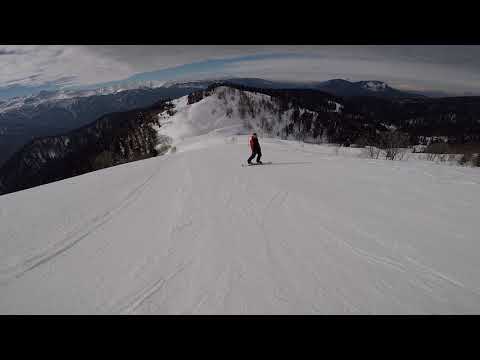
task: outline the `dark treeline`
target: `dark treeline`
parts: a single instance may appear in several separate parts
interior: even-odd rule
[[[156,148],[158,141],[157,134],[151,125],[158,125],[158,113],[167,109],[170,105],[162,101],[148,108],[108,114],[101,117],[92,123],[62,135],[38,138],[27,144],[4,164],[0,169],[0,194],[16,191],[82,174],[103,168],[158,155]]]

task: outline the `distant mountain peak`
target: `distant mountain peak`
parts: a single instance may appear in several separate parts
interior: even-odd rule
[[[371,80],[367,81],[361,81],[357,83],[364,88],[369,90],[372,91],[384,91],[389,88],[391,88],[385,82],[374,80]]]

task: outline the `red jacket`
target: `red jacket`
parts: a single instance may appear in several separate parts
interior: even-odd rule
[[[252,135],[249,139],[249,144],[252,151],[255,151],[260,149],[260,145],[257,137]]]

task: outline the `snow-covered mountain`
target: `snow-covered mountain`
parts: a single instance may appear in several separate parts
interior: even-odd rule
[[[137,81],[123,84],[122,85],[118,84],[113,85],[89,88],[65,88],[57,90],[43,90],[34,94],[26,96],[21,96],[0,100],[0,113],[1,113],[22,108],[24,106],[37,106],[41,104],[49,102],[54,106],[57,101],[61,100],[86,97],[101,95],[108,95],[123,92],[128,90],[151,89],[163,86],[166,82],[164,81]]]
[[[225,81],[225,79],[213,79],[215,80],[189,81],[138,81],[122,84],[117,84],[91,89],[65,89],[53,91],[43,91],[33,95],[0,100],[0,166],[16,151],[34,138],[57,135],[80,127],[93,121],[105,114],[117,111],[123,111],[148,106],[162,99],[179,97],[200,89],[205,89],[209,86]],[[260,79],[234,79],[233,83],[244,84],[261,84],[266,86],[271,83]]]
[[[153,107],[141,108],[124,113],[120,112],[105,115],[87,125],[72,131],[33,140],[18,151],[0,168],[0,194],[12,192],[62,179],[98,169],[165,153],[186,137],[203,135],[212,131],[235,135],[246,134],[253,130],[262,136],[315,143],[340,143],[348,146],[352,143],[377,146],[386,146],[384,133],[396,132],[403,146],[416,145],[433,136],[455,142],[474,142],[480,140],[480,122],[471,123],[480,113],[480,98],[428,100],[419,99],[395,100],[380,99],[375,97],[361,98],[340,98],[318,90],[298,89],[262,89],[218,83],[193,92],[188,88],[158,88],[167,91],[185,91],[189,94],[175,100],[159,102]],[[151,101],[159,94],[153,88],[147,91],[152,95]],[[130,93],[126,91],[118,94]]]
[[[401,98],[425,98],[426,96],[421,93],[409,92],[396,89],[381,81],[374,80],[353,82],[342,79],[334,79],[326,81],[316,82],[296,82],[274,81],[257,78],[223,78],[219,79],[199,80],[183,81],[185,80],[167,82],[162,86],[171,87],[190,87],[204,89],[214,84],[225,83],[253,88],[274,89],[314,89],[324,91],[336,96],[346,97],[359,96],[368,96],[392,99]]]
[[[176,139],[205,134],[213,131],[236,135],[249,133],[253,130],[262,135],[277,137],[300,136],[294,127],[298,119],[303,119],[304,122],[316,123],[319,116],[318,112],[292,105],[284,107],[279,99],[273,96],[258,92],[246,91],[228,86],[218,86],[209,91],[199,92],[171,101],[171,108],[159,114],[161,126],[159,130],[160,134]],[[326,100],[326,112],[341,112],[342,105],[332,100]],[[307,138],[308,134],[302,134],[303,139]],[[310,137],[313,141],[313,129]]]
[[[164,131],[176,139],[176,153],[105,169],[0,197],[0,314],[474,314],[480,312],[480,269],[478,233],[478,213],[480,209],[480,169],[454,166],[439,166],[431,162],[413,161],[394,162],[359,158],[361,149],[343,148],[337,156],[334,147],[264,137],[260,139],[265,160],[273,161],[270,166],[240,167],[249,154],[247,137],[223,130],[225,124],[232,130],[228,117],[212,116],[199,127],[188,122],[200,111],[206,117],[211,114],[213,98],[206,97],[189,105],[184,99],[173,103],[175,111]]]
[[[368,96],[392,99],[401,98],[424,98],[424,95],[417,93],[402,91],[391,87],[387,84],[385,82],[372,80],[370,81],[363,81],[353,82],[341,79],[335,79],[327,81],[313,84],[313,88],[328,92],[335,95],[344,97],[361,96]]]
[[[130,110],[147,106],[166,98],[174,98],[185,95],[194,90],[190,88],[144,88],[126,89],[114,87],[94,90],[66,90],[49,92],[44,91],[34,96],[11,99],[0,104],[0,165],[6,161],[12,154],[33,139],[45,136],[54,136],[78,128],[94,121],[103,115],[114,112]]]
[[[55,91],[42,91],[36,95],[0,100],[0,165],[22,146],[32,139],[37,137],[54,135],[74,129],[93,121],[100,116],[110,112],[129,110],[133,108],[151,105],[161,97],[166,98],[176,98],[200,89],[205,89],[212,85],[229,84],[247,87],[265,89],[312,89],[321,90],[337,96],[372,96],[388,98],[420,97],[422,95],[406,93],[392,88],[384,83],[376,81],[361,81],[355,83],[338,79],[325,82],[290,82],[274,81],[257,78],[224,78],[215,79],[167,81],[135,81],[122,84],[108,85],[95,89],[66,89]]]
[[[64,134],[35,139],[10,158],[0,169],[0,194],[19,190],[76,175],[99,168],[94,164],[107,152],[110,162],[104,165],[110,166],[156,154],[151,148],[151,143],[158,140],[157,153],[163,153],[166,148],[175,144],[176,140],[195,135],[202,135],[212,131],[221,131],[234,134],[244,134],[253,129],[261,135],[315,141],[327,141],[329,130],[327,121],[332,115],[341,113],[342,105],[334,101],[332,97],[318,92],[315,98],[315,107],[308,109],[295,102],[296,98],[275,96],[221,85],[198,91],[175,100],[167,101],[148,109],[106,115],[91,124]],[[158,138],[154,140],[152,131],[158,133]],[[155,114],[155,121],[150,118]]]
[[[165,82],[162,86],[167,87],[188,87],[200,89],[205,89],[216,84],[230,84],[254,88],[273,89],[279,89],[310,88],[312,87],[310,83],[293,82],[287,82],[267,80],[259,78],[241,78],[221,77],[219,78],[214,78],[199,80],[177,80]]]
[[[119,90],[100,88],[102,89],[84,90],[61,90],[49,91],[43,90],[38,93],[33,95],[10,98],[0,102],[0,113],[3,113],[19,109],[25,106],[27,106],[27,114],[30,114],[28,110],[45,103],[50,103],[53,105],[60,100],[99,95],[105,95],[116,92]]]

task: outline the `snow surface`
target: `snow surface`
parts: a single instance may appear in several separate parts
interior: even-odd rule
[[[249,154],[247,137],[212,132],[177,141],[178,153],[114,167],[0,197],[0,313],[5,314],[192,314],[466,314],[480,312],[480,245],[478,233],[478,215],[480,208],[480,170],[473,168],[437,165],[431,162],[370,160],[358,158],[360,149],[342,149],[337,156],[335,147],[261,138],[264,159],[274,163],[266,166],[240,167]]]
[[[173,101],[175,114],[161,113],[159,134],[170,137],[177,151],[168,155],[109,168],[0,197],[0,313],[5,314],[247,314],[466,314],[480,312],[480,271],[478,225],[480,205],[480,170],[475,168],[441,165],[422,160],[419,154],[408,154],[409,161],[372,160],[364,158],[362,149],[309,144],[270,138],[260,138],[265,160],[274,164],[254,167],[240,167],[249,155],[247,131],[258,128],[261,117],[271,119],[275,105],[267,95],[246,93],[257,109],[256,117],[239,115],[240,91],[218,87],[213,95],[189,106],[185,97]],[[279,124],[292,115],[285,111]]]

